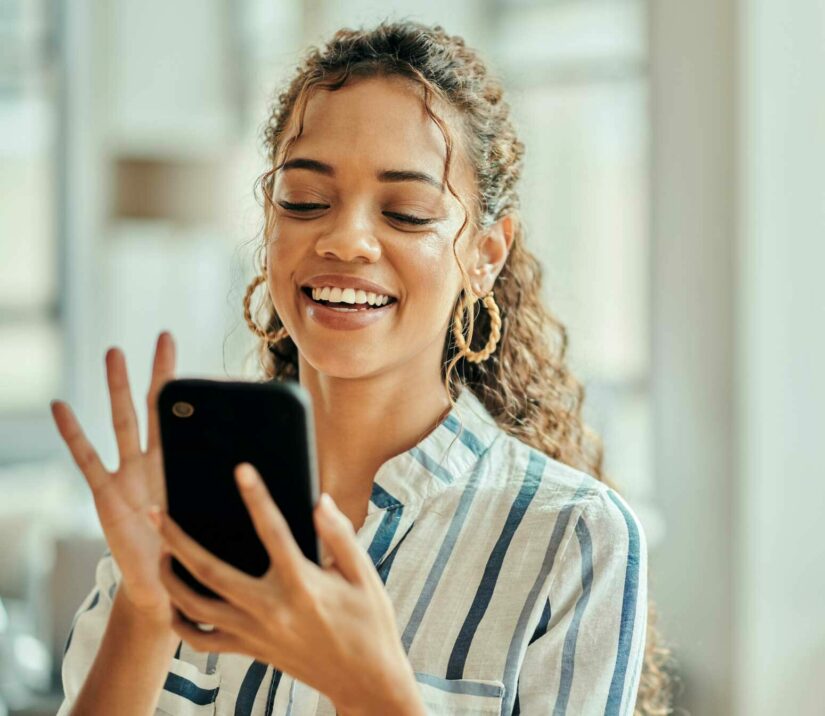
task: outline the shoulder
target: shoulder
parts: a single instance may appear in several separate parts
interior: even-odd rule
[[[644,532],[640,521],[626,499],[613,489],[589,474],[559,461],[516,438],[504,432],[494,446],[496,454],[492,459],[495,466],[494,488],[508,500],[521,495],[523,500],[529,499],[529,510],[535,521],[554,520],[561,514],[572,532],[581,521],[594,539],[607,542],[631,542],[641,550],[645,545]]]

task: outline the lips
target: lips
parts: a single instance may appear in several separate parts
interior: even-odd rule
[[[311,289],[298,291],[306,315],[309,319],[326,328],[347,331],[365,328],[382,320],[396,311],[397,300],[393,300],[382,306],[378,307],[359,309],[350,309],[334,308],[322,302],[314,301],[311,297]]]

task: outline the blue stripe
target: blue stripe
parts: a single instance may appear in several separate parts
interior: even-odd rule
[[[268,669],[268,665],[256,660],[252,662],[245,675],[239,690],[234,712],[234,716],[251,716],[256,696],[265,675]]]
[[[388,578],[391,567],[397,553],[397,550],[393,550],[393,551],[377,570],[382,582],[386,585],[387,578]]]
[[[637,659],[636,664],[633,675],[631,680],[627,682],[625,690],[633,687],[633,685],[638,683],[637,681],[639,677],[639,671],[643,665],[644,659],[642,653],[642,658]],[[640,644],[645,645],[644,636],[641,637],[642,640]],[[634,704],[637,697],[637,694],[634,694],[632,698],[634,699]],[[624,698],[628,695],[624,693],[623,698]],[[646,614],[645,617],[646,620]]]
[[[546,633],[551,614],[551,607],[549,599],[545,601],[543,610],[536,628],[533,635],[529,641],[528,646],[540,638]]]
[[[217,665],[219,658],[219,653],[210,652],[207,657],[206,672],[208,674],[212,674],[216,671]]]
[[[376,482],[373,482],[370,500],[379,508],[394,508],[402,505],[402,503]]]
[[[368,549],[368,553],[373,563],[377,568],[381,559],[387,551],[397,530],[401,520],[403,512],[403,505],[396,508],[387,509]]]
[[[487,448],[479,438],[471,431],[463,427],[462,423],[452,414],[449,414],[443,424],[450,430],[458,436],[460,441],[478,457],[479,457],[485,452]]]
[[[464,680],[454,681],[446,679],[427,673],[415,672],[415,677],[418,682],[430,685],[446,692],[471,695],[500,697],[504,691],[504,687],[496,684],[481,683],[470,680]]]
[[[282,672],[274,668],[272,678],[270,683],[266,705],[265,710],[265,716],[272,716],[277,688],[281,679]]]
[[[517,686],[519,662],[524,635],[531,615],[535,607],[536,601],[552,570],[563,537],[566,532],[572,510],[583,500],[594,492],[587,484],[592,478],[585,476],[570,502],[565,504],[557,516],[542,565],[523,607],[508,650],[505,666],[504,682],[506,687],[504,713],[510,712],[510,704],[515,698]]]
[[[81,615],[91,610],[98,604],[100,595],[99,590],[96,590],[91,602],[88,607],[75,617],[69,632],[64,649],[63,656],[65,657],[66,653],[68,650],[72,640],[74,630],[77,622]]]
[[[207,690],[198,686],[191,681],[177,674],[169,672],[163,687],[164,690],[181,697],[197,705],[206,705],[212,703],[216,700],[219,688]]]
[[[401,545],[411,530],[415,523],[413,522],[407,529],[405,533],[396,544],[389,555],[378,565],[377,569],[379,576],[385,585],[393,562],[398,552]]]
[[[296,683],[294,677],[291,683],[289,692],[288,697],[288,702],[285,716],[291,716],[294,697],[294,691]]]
[[[483,463],[479,460],[463,490],[460,500],[438,552],[402,636],[402,641],[405,651],[409,653],[410,648],[451,554],[466,518],[477,488],[477,484],[483,471]]]
[[[437,463],[427,454],[415,445],[409,452],[422,466],[435,476],[439,478],[444,484],[451,484],[453,481],[453,476],[447,470]]]
[[[536,451],[531,451],[522,484],[516,497],[512,504],[500,535],[488,559],[477,591],[455,643],[449,659],[446,673],[448,679],[458,679],[462,678],[472,641],[491,600],[510,543],[540,485],[547,457]]]
[[[636,521],[613,491],[608,489],[608,496],[623,514],[628,530],[628,553],[624,589],[617,657],[605,711],[606,715],[619,714],[622,700],[630,648],[632,640],[638,590],[640,550],[640,537]]]
[[[590,597],[593,576],[592,543],[589,531],[581,516],[576,525],[575,531],[580,545],[582,592],[576,604],[573,617],[566,635],[563,649],[561,671],[561,680],[553,715],[558,716],[564,716],[566,711],[572,686],[574,671],[576,646],[580,623]]]

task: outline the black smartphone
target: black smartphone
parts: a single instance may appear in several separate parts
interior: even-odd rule
[[[262,477],[274,501],[284,516],[305,557],[320,565],[320,543],[312,518],[313,507],[319,498],[319,493],[311,403],[308,392],[296,382],[253,382],[188,378],[169,380],[159,392],[158,405],[164,470],[169,514],[187,534],[220,559],[254,576],[263,576],[271,563],[255,529],[236,484],[235,469],[240,462],[251,462]],[[173,571],[196,592],[214,598],[220,596],[196,579],[178,560],[172,559]]]

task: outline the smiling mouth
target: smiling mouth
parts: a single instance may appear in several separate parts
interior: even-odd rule
[[[327,300],[312,298],[312,287],[302,287],[300,290],[314,303],[335,310],[343,312],[353,312],[385,309],[397,302],[396,298],[390,296],[387,303],[381,306],[377,306],[366,303],[351,304],[346,302],[334,302]]]

